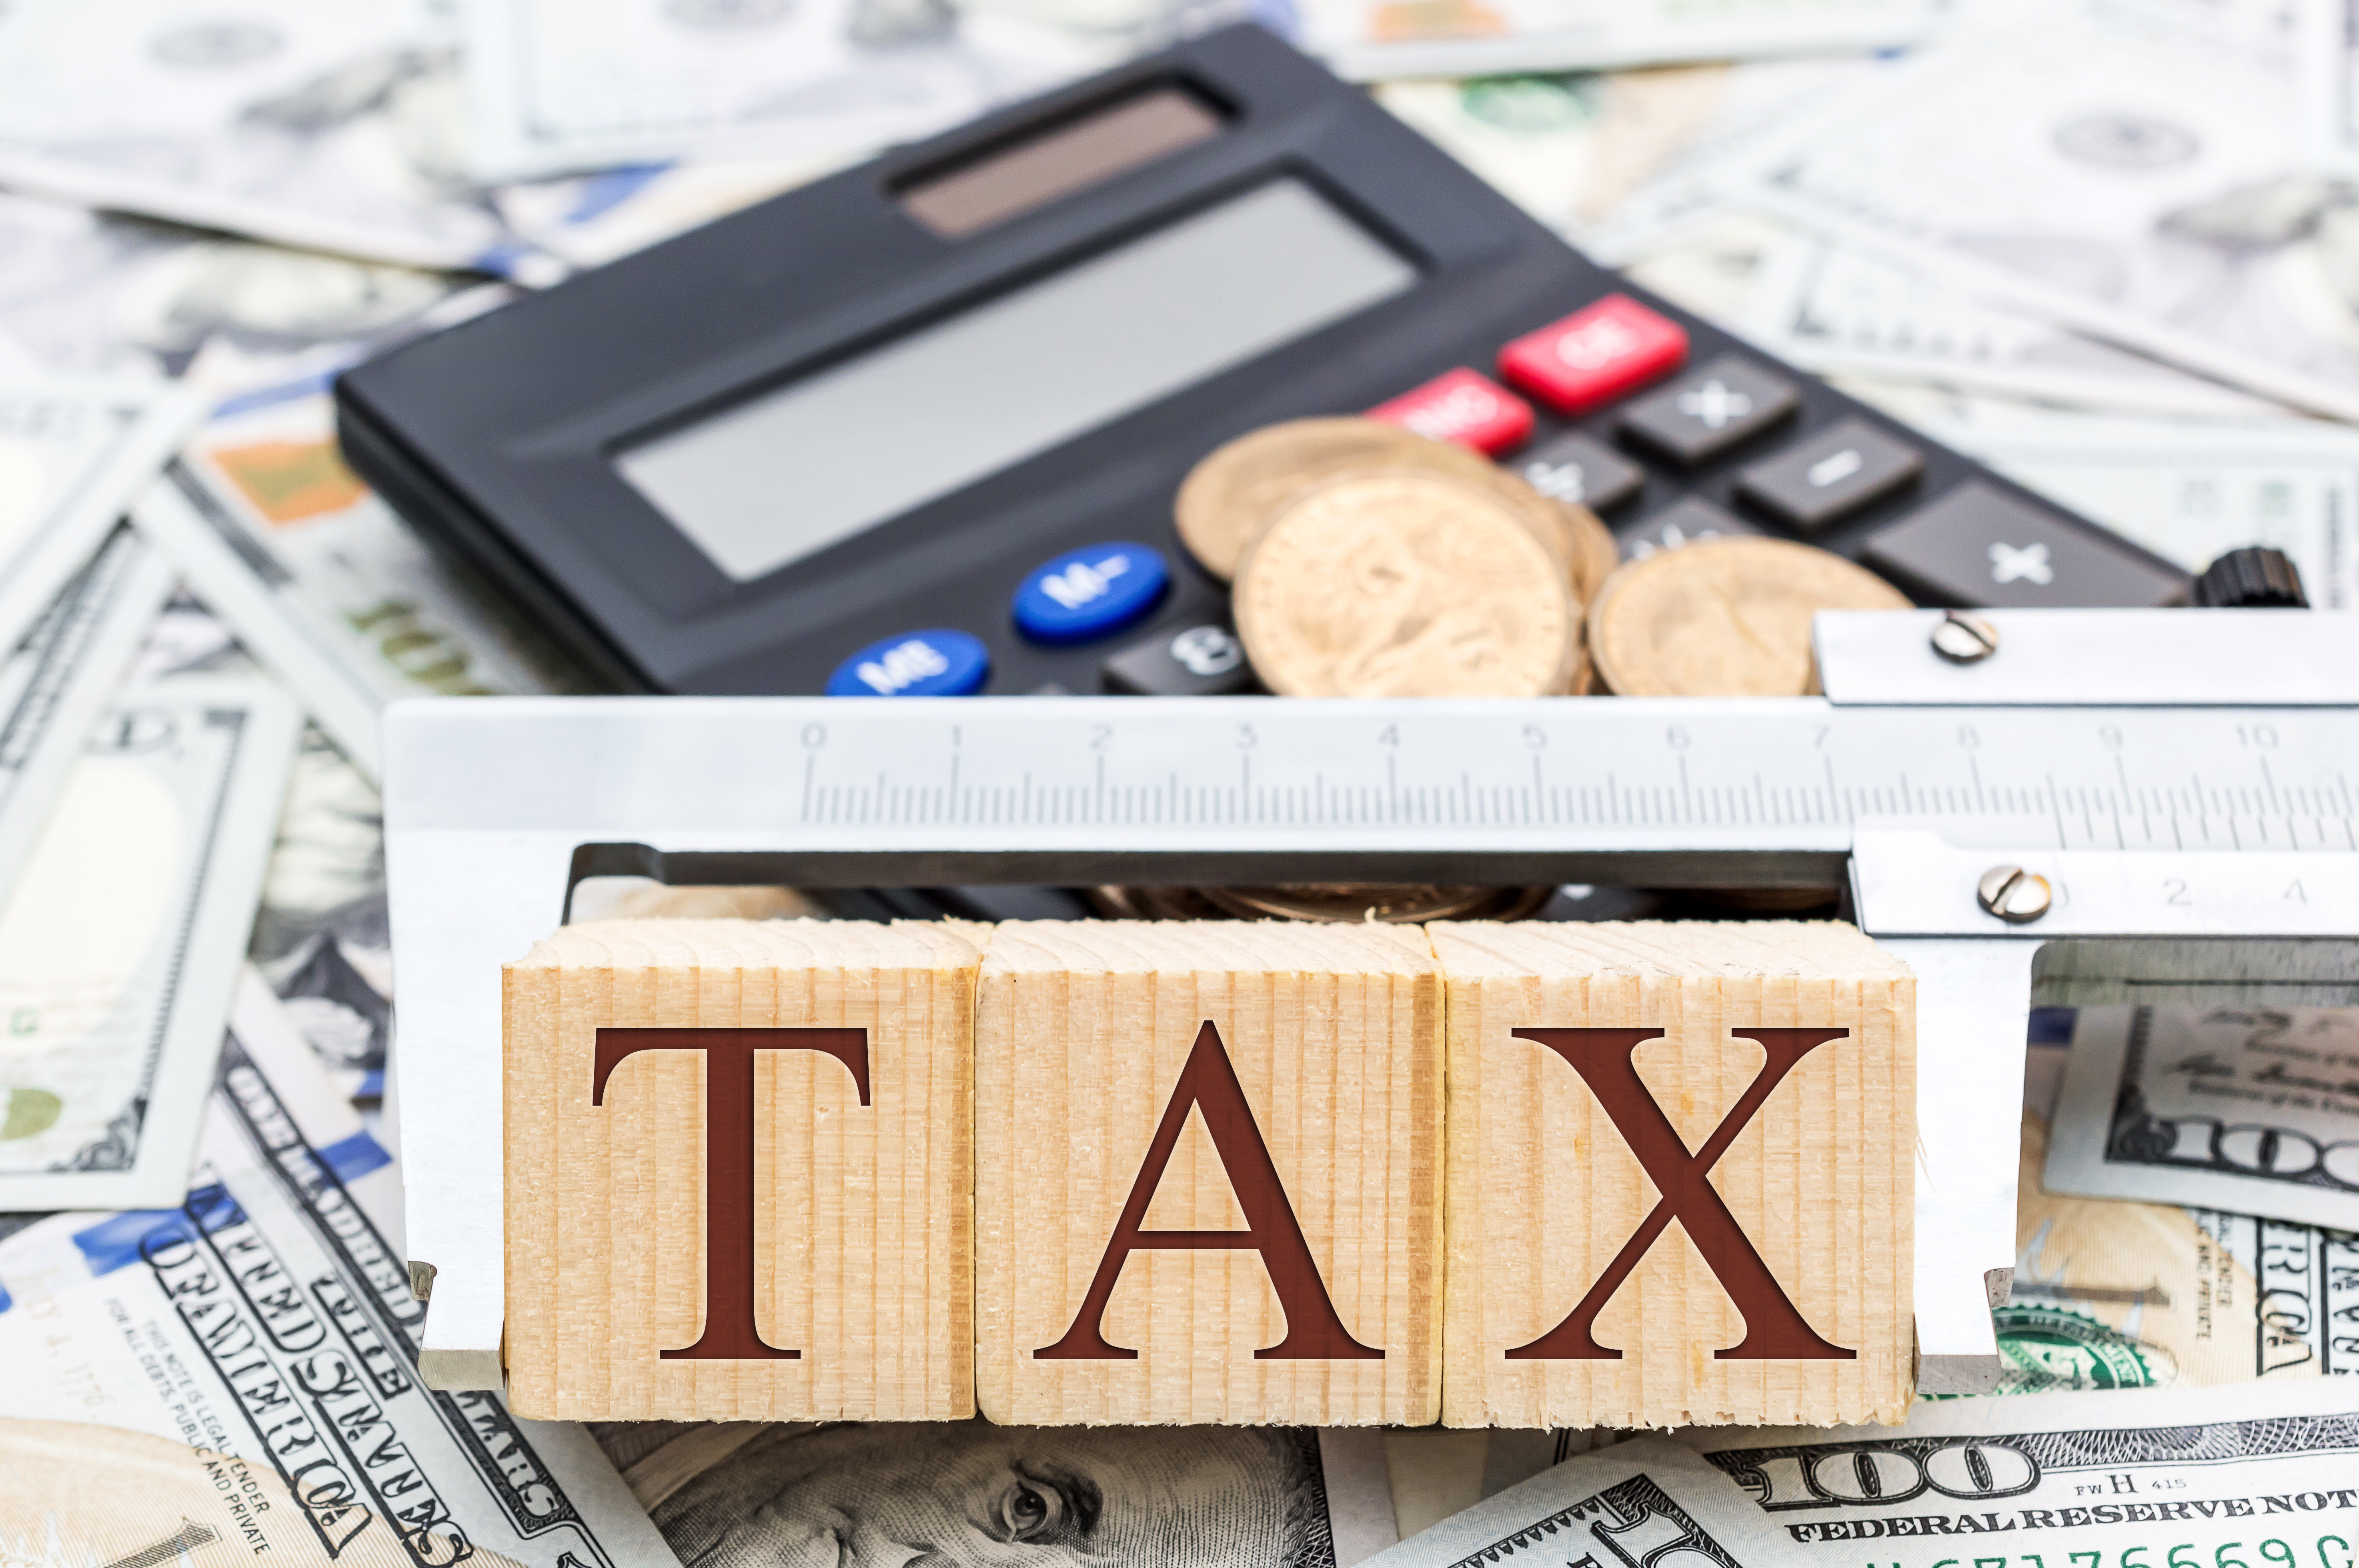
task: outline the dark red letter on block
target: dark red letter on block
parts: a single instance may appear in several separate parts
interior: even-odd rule
[[[1358,1343],[1341,1325],[1214,1025],[1209,1021],[1201,1027],[1075,1322],[1058,1343],[1033,1352],[1038,1359],[1136,1359],[1136,1350],[1114,1346],[1103,1338],[1102,1319],[1128,1254],[1139,1249],[1251,1249],[1259,1251],[1287,1320],[1287,1335],[1279,1344],[1256,1351],[1256,1359],[1382,1359],[1384,1351]],[[1142,1222],[1193,1107],[1201,1111],[1249,1227],[1242,1230],[1187,1231],[1142,1229]]]
[[[771,1347],[760,1339],[754,1314],[755,1054],[763,1051],[810,1050],[834,1056],[852,1073],[862,1106],[870,1104],[866,1031],[861,1028],[600,1028],[595,1035],[592,1104],[602,1106],[609,1076],[617,1065],[637,1051],[695,1050],[705,1054],[707,1157],[704,1329],[694,1346],[660,1351],[662,1359],[799,1359],[799,1350]]]
[[[1809,1327],[1706,1175],[1793,1067],[1817,1045],[1849,1034],[1846,1029],[1740,1029],[1731,1033],[1762,1044],[1768,1057],[1756,1079],[1700,1151],[1692,1156],[1636,1073],[1633,1057],[1637,1044],[1662,1035],[1659,1029],[1514,1029],[1512,1036],[1542,1044],[1567,1061],[1585,1081],[1662,1195],[1569,1317],[1538,1340],[1504,1352],[1508,1359],[1620,1359],[1623,1353],[1599,1345],[1592,1332],[1598,1315],[1675,1217],[1746,1321],[1747,1334],[1740,1345],[1714,1352],[1720,1359],[1854,1359],[1856,1351],[1834,1346]]]

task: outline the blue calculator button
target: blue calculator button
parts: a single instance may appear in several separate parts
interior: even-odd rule
[[[1170,579],[1166,561],[1157,550],[1137,543],[1114,542],[1072,551],[1050,559],[1027,577],[1016,593],[1012,611],[1020,632],[1035,641],[1050,643],[1073,643],[1099,639],[1119,631],[1148,613],[1163,597]]]
[[[989,651],[978,638],[956,630],[930,629],[902,633],[877,642],[849,656],[831,676],[824,692],[831,697],[919,697],[972,695],[980,689],[990,673]]]

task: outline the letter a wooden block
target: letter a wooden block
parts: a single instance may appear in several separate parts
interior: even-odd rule
[[[1043,923],[1002,924],[994,934],[980,981],[977,1034],[978,1387],[984,1414],[1013,1423],[1430,1423],[1440,1412],[1441,1044],[1439,976],[1421,934],[1376,925]]]
[[[546,1419],[951,1419],[973,1414],[972,1012],[979,949],[940,924],[712,920],[596,922],[565,928],[505,971],[506,1351],[511,1404],[519,1415]]]
[[[1906,968],[1846,925],[1786,923],[1594,925],[1431,925],[1435,952],[1447,975],[1450,1068],[1445,1423],[1530,1427],[1843,1423],[1902,1420],[1912,1393],[1912,1165],[1915,1140],[1915,983]]]

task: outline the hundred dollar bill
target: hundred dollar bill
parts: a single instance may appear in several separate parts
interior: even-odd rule
[[[16,0],[0,13],[0,183],[88,206],[147,214],[292,245],[421,266],[506,270],[506,237],[485,198],[460,172],[462,105],[453,37],[439,7],[420,0],[245,0],[230,11],[165,0],[92,5],[75,0]]]
[[[1766,1568],[1792,1560],[1785,1542],[1742,1490],[1722,1472],[1664,1436],[1642,1435],[1553,1466],[1410,1538],[1372,1561],[1369,1568],[1563,1568],[1567,1564],[1644,1568],[1660,1563],[1730,1568]]]
[[[0,910],[0,1212],[171,1204],[182,1195],[223,1021],[244,952],[298,729],[294,707],[263,680],[192,677],[121,692],[71,772]]]
[[[1821,121],[1841,117],[1841,105],[1893,70],[1891,62],[1864,59],[1765,61],[1601,74],[1527,75],[1382,83],[1374,92],[1381,103],[1540,220],[1605,265],[1625,265],[1731,215],[1731,193],[1768,147],[1803,143]]]
[[[372,780],[379,774],[378,722],[386,703],[408,696],[589,690],[589,681],[449,557],[432,551],[350,471],[338,455],[328,398],[312,394],[228,414],[209,424],[136,506],[133,520],[179,567],[199,595],[236,633],[256,659],[296,693],[315,722]]]
[[[364,1101],[383,1096],[393,1019],[392,976],[381,800],[375,788],[323,734],[313,728],[297,754],[254,928],[251,957],[341,1092]]]
[[[2343,1231],[2359,1230],[2359,1009],[2151,1006],[2084,1008],[2079,1013],[2043,1179],[2050,1191],[2219,1208]]]
[[[1054,48],[1056,30],[979,26],[969,11],[929,0],[483,0],[465,8],[464,63],[473,124],[473,170],[487,182],[524,179],[618,165],[662,162],[693,152],[717,156],[856,155],[949,126],[995,103],[1103,60]],[[1143,41],[1156,33],[1155,19],[1185,8],[1158,0],[1131,29]],[[1040,52],[1016,44],[1015,30],[1043,32],[1052,46]]]
[[[1777,1533],[1775,1563],[1933,1568],[2346,1568],[2359,1523],[2359,1386],[2340,1379],[2217,1388],[1977,1398],[1919,1404],[1900,1428],[1688,1429],[1677,1434],[1743,1488],[1756,1519]]]
[[[141,380],[105,381],[27,371],[14,373],[0,357],[0,652],[16,650],[73,576],[88,565],[134,496],[150,481],[199,416],[197,401],[163,385]]]
[[[766,1568],[788,1563],[1072,1564],[1153,1563],[1161,1568],[1353,1568],[1396,1539],[1385,1474],[1383,1434],[1379,1430],[1229,1427],[1020,1428],[970,1422],[928,1424],[595,1422],[590,1428],[679,1557],[701,1568]]]
[[[2359,322],[2350,294],[2354,192],[2310,175],[2296,95],[2296,37],[2286,8],[2264,0],[2067,0],[1922,56],[1900,69],[1798,149],[1761,160],[1753,195],[1801,225],[1897,257],[1931,280],[2011,301],[2073,328],[2313,412],[2359,418]]]
[[[106,702],[114,696],[170,593],[174,581],[169,567],[126,527],[118,526],[92,561],[69,583],[27,639],[0,667],[0,894],[5,894]]]
[[[465,287],[447,275],[299,252],[11,195],[0,195],[0,373],[17,370],[176,381],[210,401],[273,389],[309,376],[320,385],[373,345],[473,313],[506,296],[505,285]],[[190,400],[183,421],[201,416],[204,405]],[[186,422],[159,445],[165,452],[186,429]],[[127,499],[117,495],[109,522]],[[161,464],[160,452],[141,480]]]
[[[249,973],[240,985],[225,1034],[215,1022],[219,1074],[191,1097],[204,1110],[198,1162],[177,1205],[115,1214],[58,1214],[0,1242],[0,1544],[13,1563],[25,1541],[46,1562],[167,1564],[229,1557],[413,1567],[476,1562],[564,1568],[640,1568],[676,1561],[582,1427],[516,1420],[494,1392],[440,1393],[422,1387],[415,1365],[425,1305],[412,1298],[402,1258],[397,1168],[316,1067],[264,986]]]
[[[1364,81],[1428,77],[1468,77],[1864,51],[1899,47],[1923,38],[1938,26],[1948,7],[1939,0],[1726,0],[1706,6],[1669,0],[1307,0],[1300,5],[1303,44],[1348,79]]]
[[[2040,1184],[2049,1130],[2046,1117],[2026,1108],[2018,1194],[2018,1249],[2010,1299],[1993,1314],[2004,1370],[1998,1392],[2210,1385],[2274,1379],[2359,1375],[2359,1238],[2292,1222],[2166,1204],[2085,1198],[2049,1192]]]
[[[2359,0],[2310,0],[2301,8],[2304,106],[2313,167],[2348,176],[2359,173]]]
[[[1905,379],[2042,403],[2041,416],[2059,404],[2101,413],[2241,419],[2282,416],[2282,407],[1994,299],[1931,281],[1885,255],[1835,245],[1782,228],[1765,247],[1736,324],[1745,335],[1795,363],[1825,373]]]
[[[1934,437],[2194,572],[2229,549],[2261,544],[2283,550],[2300,571],[2310,602],[2317,609],[2359,610],[2359,434],[2325,422],[2275,419],[2206,422],[2114,417],[1972,397],[1897,401],[1870,393],[1871,399]]]

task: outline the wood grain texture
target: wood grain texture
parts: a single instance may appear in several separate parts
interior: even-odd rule
[[[1440,978],[1420,933],[1373,925],[1025,922],[1000,925],[992,938],[978,989],[976,1188],[978,1402],[993,1421],[1029,1423],[1275,1422],[1332,1424],[1430,1422],[1440,1411],[1441,1066]],[[1382,1358],[1256,1359],[1305,1325],[1282,1309],[1263,1252],[1141,1247],[1123,1262],[1103,1316],[1103,1340],[1137,1358],[1042,1360],[1036,1351],[1067,1343],[1206,1022],[1215,1028],[1333,1312],[1349,1336]],[[1143,1218],[1149,1230],[1240,1230],[1249,1223],[1204,1113],[1190,1111]]]
[[[1643,1427],[1694,1423],[1805,1424],[1902,1420],[1912,1391],[1912,1184],[1915,1136],[1915,980],[1847,925],[1753,922],[1671,925],[1440,924],[1428,928],[1447,979],[1449,1056],[1447,1331],[1443,1421],[1451,1426]],[[1571,1315],[1662,1195],[1591,1081],[1549,1046],[1512,1034],[1516,1029],[1624,1029],[1657,1025],[1664,1035],[1624,1053],[1688,1152],[1701,1151],[1772,1054],[1732,1028],[1846,1029],[1799,1057],[1712,1168],[1707,1178],[1810,1329],[1857,1358],[1721,1360],[1713,1353],[1745,1341],[1749,1325],[1680,1220],[1673,1220],[1594,1318],[1594,1343],[1622,1352],[1622,1359],[1509,1359]]]
[[[509,1398],[517,1414],[542,1419],[952,1419],[973,1414],[973,1009],[979,948],[940,924],[699,919],[595,922],[566,927],[505,971],[506,1230]],[[766,1050],[755,1059],[754,1314],[764,1341],[801,1351],[799,1360],[664,1360],[659,1352],[696,1343],[704,1321],[707,1060],[702,1050],[644,1050],[614,1067],[603,1106],[592,1104],[592,1054],[600,1028],[864,1028],[871,1104],[864,1107],[843,1063],[810,1050]]]

